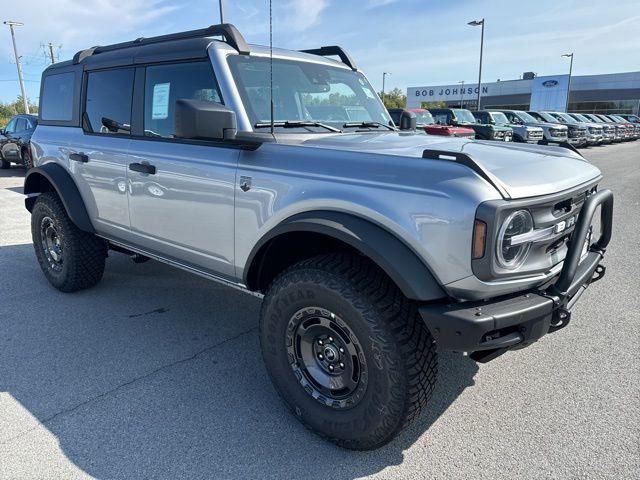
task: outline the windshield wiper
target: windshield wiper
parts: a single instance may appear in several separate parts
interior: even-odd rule
[[[374,121],[364,121],[362,122],[348,122],[343,125],[343,128],[352,128],[356,127],[367,128],[377,128],[381,126],[393,131],[396,131],[396,128],[386,124],[380,122]]]
[[[318,127],[323,128],[332,132],[342,133],[341,130],[332,126],[319,122],[307,120],[295,120],[291,121],[278,121],[273,123],[273,127],[290,128],[297,128]],[[254,128],[267,128],[271,127],[271,122],[259,122],[254,125]]]

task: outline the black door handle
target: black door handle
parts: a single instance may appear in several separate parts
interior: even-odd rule
[[[133,163],[129,164],[129,169],[136,172],[149,174],[152,175],[156,173],[156,167],[153,165],[145,163]]]
[[[68,158],[72,161],[76,161],[84,163],[86,163],[89,161],[89,157],[85,154],[81,153],[71,153]]]

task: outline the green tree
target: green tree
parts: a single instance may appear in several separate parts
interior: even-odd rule
[[[0,127],[4,127],[13,116],[20,114],[25,113],[24,108],[23,100],[20,94],[16,99],[10,102],[0,102]],[[37,115],[38,109],[38,105],[29,100],[29,107],[30,113]]]
[[[398,88],[394,88],[393,90],[384,93],[384,98],[381,91],[378,94],[383,101],[386,108],[406,108],[406,95]]]

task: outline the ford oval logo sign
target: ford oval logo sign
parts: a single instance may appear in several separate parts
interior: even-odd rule
[[[543,86],[548,87],[553,87],[557,85],[558,85],[558,81],[554,80],[547,80],[542,83]]]

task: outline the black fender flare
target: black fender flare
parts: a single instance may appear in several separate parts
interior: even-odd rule
[[[55,162],[50,162],[29,170],[25,178],[24,184],[25,204],[26,209],[31,213],[38,195],[51,189],[45,188],[43,180],[50,184],[61,200],[66,211],[69,217],[78,228],[89,233],[95,233],[95,231],[78,188],[70,174],[65,168]]]
[[[447,295],[427,266],[411,248],[388,230],[368,220],[351,214],[334,211],[313,211],[292,216],[282,222],[265,234],[253,248],[246,262],[244,272],[244,284],[248,285],[250,271],[258,254],[273,239],[290,232],[310,232],[322,234],[343,242],[364,254],[380,267],[395,283],[407,298],[422,301],[429,301],[446,298]]]

